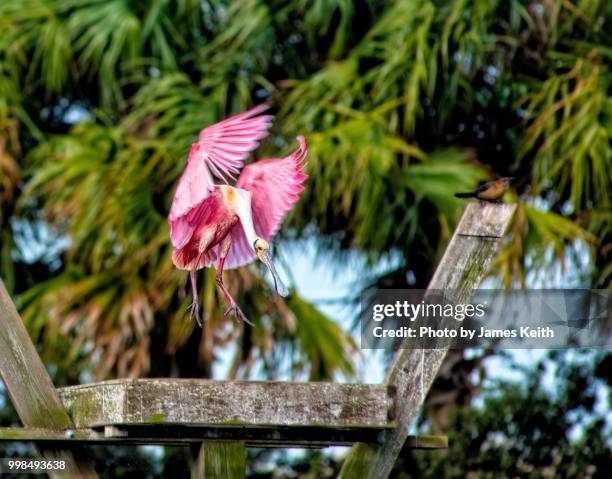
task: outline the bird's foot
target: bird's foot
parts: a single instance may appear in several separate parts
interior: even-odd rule
[[[199,311],[199,304],[196,302],[192,302],[188,309],[189,309],[190,313],[189,318],[190,316],[190,319],[195,316],[196,321],[199,326],[201,327],[203,326],[201,318]]]
[[[254,324],[247,319],[247,318],[240,308],[236,303],[231,303],[228,309],[225,311],[224,316],[231,314],[238,320],[240,320],[252,326],[254,326]]]

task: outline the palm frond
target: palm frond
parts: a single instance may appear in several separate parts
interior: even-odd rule
[[[510,238],[507,244],[502,250],[493,264],[494,271],[498,272],[505,288],[510,288],[518,281],[525,286],[528,272],[532,271],[540,277],[557,265],[560,259],[563,268],[563,261],[567,256],[567,250],[581,244],[593,244],[597,238],[591,233],[578,225],[573,221],[555,213],[537,208],[524,203],[519,203],[510,231]]]
[[[27,82],[42,87],[49,93],[59,93],[68,81],[72,50],[70,36],[64,21],[57,13],[54,2],[47,0],[24,0],[24,2],[3,2],[0,6],[0,16],[3,20],[5,50],[23,62],[22,67],[27,69]],[[26,55],[29,57],[26,64]]]
[[[289,306],[295,314],[296,320],[295,326],[298,356],[296,360],[310,370],[309,375],[309,380],[322,380],[334,378],[336,373],[340,373],[348,377],[355,375],[355,368],[354,359],[359,350],[353,338],[337,324],[318,311],[313,305],[294,295],[289,301]]]
[[[566,73],[553,76],[542,83],[540,87],[524,99],[527,113],[527,126],[519,154],[522,158],[534,151],[536,158],[533,164],[533,175],[535,182],[535,194],[541,193],[552,184],[556,184],[561,191],[570,190],[569,199],[575,212],[591,204],[609,205],[612,194],[612,177],[609,172],[612,161],[611,139],[612,123],[608,114],[610,107],[605,91],[609,86],[609,81],[602,77],[602,65],[592,53],[587,59],[578,60],[573,68]]]

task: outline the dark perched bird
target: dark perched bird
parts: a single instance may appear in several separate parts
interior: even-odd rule
[[[514,180],[514,177],[504,177],[497,180],[487,182],[479,186],[474,192],[464,193],[456,193],[454,197],[461,198],[475,198],[486,201],[493,202],[498,202],[509,188],[510,182]]]

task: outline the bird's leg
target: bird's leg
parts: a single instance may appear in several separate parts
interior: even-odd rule
[[[225,259],[229,251],[231,244],[231,238],[229,234],[221,243],[219,264],[218,265],[216,277],[216,282],[224,294],[230,304],[229,308],[225,311],[224,315],[233,314],[238,319],[253,326],[253,324],[246,317],[224,284],[222,278],[223,267]]]
[[[201,252],[197,257],[195,263],[193,267],[190,271],[190,275],[192,290],[192,302],[189,308],[190,310],[190,319],[195,315],[196,321],[201,328],[202,326],[202,321],[199,312],[199,300],[197,286],[196,277],[196,273],[202,254]]]

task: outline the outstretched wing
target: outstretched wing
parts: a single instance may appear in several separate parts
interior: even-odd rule
[[[239,172],[248,154],[258,146],[260,140],[267,136],[273,117],[269,115],[256,116],[268,108],[268,105],[261,105],[245,112],[215,124],[202,130],[197,143],[193,144],[188,155],[187,164],[178,184],[168,218],[170,223],[172,244],[176,248],[181,248],[187,243],[193,233],[193,228],[182,219],[188,212],[207,198],[214,187],[213,176],[225,182]]]
[[[300,147],[290,155],[282,159],[271,159],[259,161],[246,166],[235,187],[250,191],[252,195],[251,204],[254,227],[257,234],[268,241],[276,234],[286,214],[295,204],[304,188],[302,184],[308,177],[303,171],[308,150],[305,138],[301,136],[297,138]],[[253,246],[249,245],[243,230],[239,222],[232,231],[232,246],[224,264],[224,268],[235,268],[251,262],[255,257]]]

